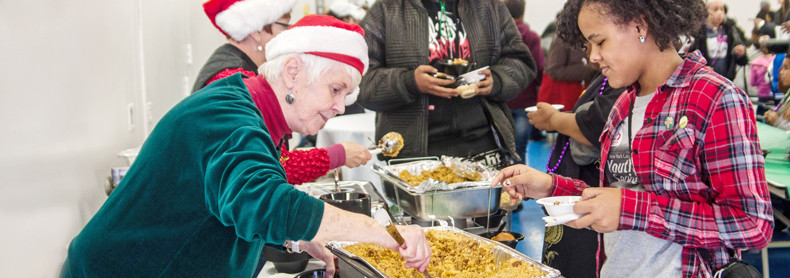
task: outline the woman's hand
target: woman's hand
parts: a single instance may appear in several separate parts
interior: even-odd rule
[[[334,277],[334,274],[337,270],[336,257],[324,246],[327,245],[323,242],[313,241],[309,242],[303,241],[299,241],[299,245],[300,249],[308,253],[313,257],[322,261],[326,264],[326,271],[327,277]]]
[[[589,228],[601,233],[605,233],[615,231],[619,227],[622,197],[622,191],[618,188],[588,188],[583,190],[581,199],[574,207],[574,213],[584,215],[573,221],[568,222],[564,225],[578,229]]]
[[[782,116],[786,119],[790,120],[790,109],[786,108],[785,108],[782,114]]]
[[[527,116],[531,125],[532,124],[537,128],[541,130],[550,131],[554,131],[555,129],[551,123],[551,117],[559,111],[549,104],[544,102],[540,102],[536,104],[537,111],[527,113]]]
[[[491,70],[489,69],[484,69],[479,72],[479,73],[485,75],[484,79],[477,83],[477,88],[475,94],[478,95],[489,95],[492,91],[493,86],[494,82],[492,77],[491,74]]]
[[[773,125],[775,125],[774,124],[778,118],[779,115],[775,111],[769,110],[764,113],[764,118],[768,124]],[[790,110],[790,109],[788,109],[786,110]]]
[[[512,201],[526,197],[538,199],[549,196],[550,190],[552,186],[552,179],[550,175],[527,166],[519,164],[511,166],[501,170],[494,178],[490,186],[495,188],[501,181],[503,189],[511,196]]]
[[[422,65],[418,67],[414,71],[416,85],[421,92],[444,98],[449,98],[458,96],[458,92],[455,89],[443,87],[455,83],[455,80],[448,80],[436,78],[431,75],[437,72],[435,68],[429,65]]]
[[[372,157],[369,150],[365,147],[359,144],[351,142],[341,142],[340,144],[344,147],[346,158],[345,162],[345,166],[352,168],[362,165],[366,164]]]
[[[405,241],[404,246],[397,246],[393,238],[394,246],[387,247],[398,252],[399,252],[406,261],[405,267],[410,268],[415,268],[422,272],[426,270],[429,265],[431,257],[431,250],[424,233],[423,228],[415,225],[406,226],[396,225],[397,229],[404,239]]]

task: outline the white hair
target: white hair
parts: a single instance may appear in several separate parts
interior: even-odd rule
[[[304,69],[308,75],[308,85],[311,85],[313,81],[317,80],[327,72],[338,67],[351,77],[351,89],[355,88],[359,85],[362,76],[358,70],[350,65],[330,59],[314,55],[302,53],[297,53],[290,55],[281,55],[262,64],[258,70],[267,80],[276,80],[281,74],[285,63],[288,58],[295,56],[302,61]]]

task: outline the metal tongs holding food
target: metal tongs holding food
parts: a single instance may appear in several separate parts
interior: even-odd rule
[[[404,146],[404,140],[401,134],[394,132],[389,132],[382,137],[378,142],[377,146],[369,151],[373,155],[381,153],[382,155],[392,157],[396,157]]]

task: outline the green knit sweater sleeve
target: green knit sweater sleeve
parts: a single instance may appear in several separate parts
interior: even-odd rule
[[[208,117],[212,128],[208,134],[217,134],[215,144],[210,144],[205,155],[205,167],[206,171],[204,183],[205,200],[209,211],[218,218],[222,224],[234,227],[238,237],[249,241],[259,238],[268,243],[280,244],[287,240],[311,240],[317,232],[323,215],[323,202],[296,189],[287,182],[284,170],[279,162],[279,154],[256,108],[247,93],[243,101],[215,101],[212,111],[225,111],[216,117]],[[195,138],[200,141],[206,138]]]

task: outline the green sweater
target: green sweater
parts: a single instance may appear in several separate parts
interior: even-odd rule
[[[252,277],[264,244],[281,244],[286,240],[311,240],[317,233],[323,213],[323,203],[287,184],[285,173],[279,162],[279,156],[262,117],[239,74],[215,82],[180,102],[163,117],[144,144],[136,160],[123,180],[100,209],[71,243],[62,273],[64,277]]]

